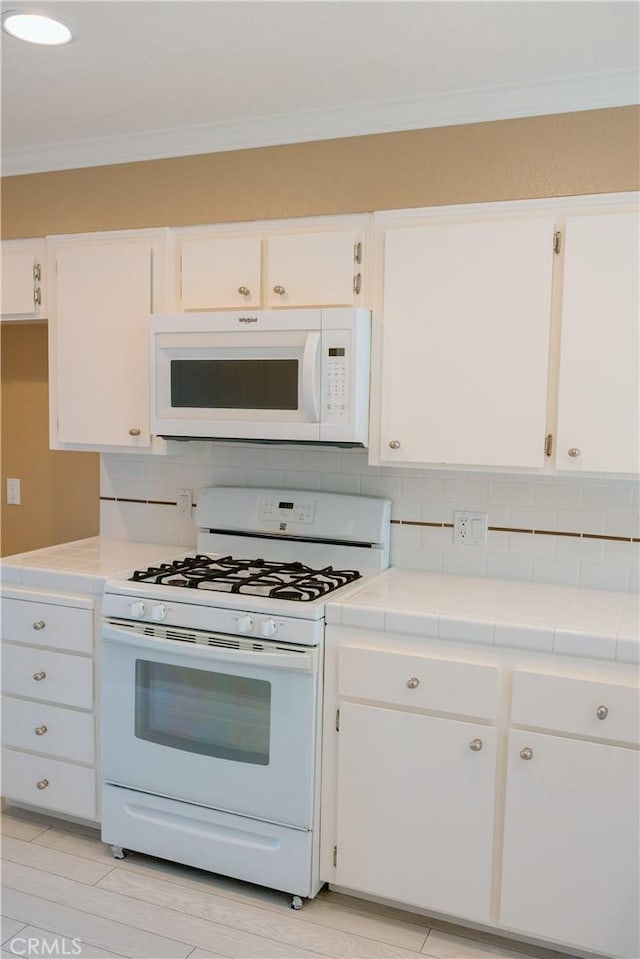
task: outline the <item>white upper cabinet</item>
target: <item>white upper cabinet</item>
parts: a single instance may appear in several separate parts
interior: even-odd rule
[[[379,461],[386,465],[431,463],[516,467],[542,467],[544,460],[545,428],[553,262],[554,220],[548,216],[514,219],[471,219],[452,222],[422,220],[400,227],[387,220],[384,230],[384,287],[379,348],[379,384],[380,394]]]
[[[32,320],[46,317],[44,298],[44,277],[45,243],[43,238],[25,240],[3,241],[1,249],[2,273],[1,306],[2,320]]]
[[[87,237],[51,241],[51,263],[55,278],[50,330],[51,441],[54,448],[131,449],[149,448],[151,443],[149,408],[149,318],[158,298],[158,283],[163,263],[163,237],[138,232],[98,239]]]
[[[639,473],[640,409],[640,358],[639,249],[640,223],[636,212],[568,217],[564,239],[564,268],[556,464],[561,470]]]
[[[240,309],[244,306],[260,306],[261,288],[261,240],[259,236],[217,237],[208,236],[181,240],[181,307],[186,311],[216,308]]]
[[[357,303],[358,267],[357,234],[352,230],[312,234],[275,236],[268,239],[267,252],[266,305],[270,307],[290,306],[295,307],[308,305],[329,306],[351,305]]]
[[[176,230],[180,280],[179,303],[183,311],[250,308],[259,309],[316,306],[340,306],[365,305],[364,274],[362,265],[365,236],[370,220],[368,216],[340,218],[313,218],[303,221],[273,221],[269,223],[235,224]]]
[[[623,473],[638,473],[640,433],[639,317],[640,259],[637,195],[632,193],[585,198],[565,198],[376,214],[376,323],[373,337],[371,463],[404,466],[441,465],[489,468]]]

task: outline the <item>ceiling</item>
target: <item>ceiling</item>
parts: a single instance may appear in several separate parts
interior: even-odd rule
[[[3,0],[2,9],[54,14],[71,26],[75,39],[65,47],[36,47],[2,33],[2,174],[7,175],[353,135],[624,105],[639,102],[639,5],[633,0],[567,0],[497,0],[221,0]]]

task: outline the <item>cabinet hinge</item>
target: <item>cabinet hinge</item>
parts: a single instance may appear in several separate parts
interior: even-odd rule
[[[41,280],[41,265],[38,263],[34,263],[33,270],[33,278],[36,282]]]
[[[354,277],[353,284],[353,289],[354,293],[359,294],[361,291],[361,273],[357,273]]]
[[[545,443],[545,454],[548,458],[552,455],[553,441],[553,437],[551,433],[546,436]]]
[[[362,242],[356,242],[354,246],[354,262],[360,264],[362,261]]]
[[[333,853],[332,857],[333,865],[335,868],[337,865],[337,846],[333,846]]]
[[[34,288],[33,296],[34,304],[37,305],[41,305],[42,302],[41,289],[39,286]]]
[[[339,731],[340,727],[340,711],[338,708],[336,711],[335,723],[335,727],[336,731]]]
[[[553,251],[556,255],[560,253],[561,245],[561,233],[562,232],[558,231],[554,233],[554,238]]]

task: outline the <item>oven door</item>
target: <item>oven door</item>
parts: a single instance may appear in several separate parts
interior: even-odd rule
[[[275,320],[269,313],[259,314],[259,327],[238,328],[240,318],[235,314],[198,316],[197,322],[183,317],[172,329],[170,317],[154,317],[152,327],[153,349],[153,372],[152,430],[156,435],[242,438],[275,440],[282,439],[314,441],[320,439],[320,415],[321,347],[320,311],[305,311],[304,317]]]
[[[102,631],[102,776],[106,782],[238,814],[307,829],[312,827],[318,698],[319,648],[279,645],[190,630],[193,642],[174,641],[166,635],[180,635],[180,630],[107,622]]]

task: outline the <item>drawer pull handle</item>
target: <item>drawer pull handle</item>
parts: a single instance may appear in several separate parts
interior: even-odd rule
[[[531,760],[533,757],[533,752],[532,748],[527,746],[522,749],[519,754],[521,759],[526,760]]]
[[[46,779],[39,780],[36,784],[36,785],[39,790],[43,790],[47,788],[49,785],[49,781],[45,778]]]
[[[48,727],[45,725],[40,725],[35,728],[34,731],[37,736],[41,736],[45,734],[48,730]]]
[[[39,671],[33,674],[33,679],[36,681],[40,681],[46,678],[46,673],[43,671]]]
[[[406,686],[410,689],[414,689],[418,687],[420,682],[419,678],[414,676],[410,678],[406,681]]]
[[[250,290],[248,287],[244,286],[240,286],[237,291],[242,296],[246,297],[250,295]]]
[[[483,742],[480,738],[475,738],[469,743],[469,747],[472,751],[477,752],[481,751],[483,747]]]
[[[43,620],[39,620],[34,622],[32,628],[37,631],[44,629],[46,624]]]
[[[570,448],[568,451],[568,455],[573,458],[578,458],[581,454],[581,450],[578,448],[573,447],[575,448]]]
[[[598,720],[605,720],[608,715],[608,707],[604,705],[599,705],[596,710],[596,716]]]
[[[280,285],[277,285],[273,287],[273,292],[280,296],[283,296],[286,292],[285,288]]]
[[[141,435],[141,429],[136,427],[133,427],[129,429],[129,433],[132,437],[136,437]]]

